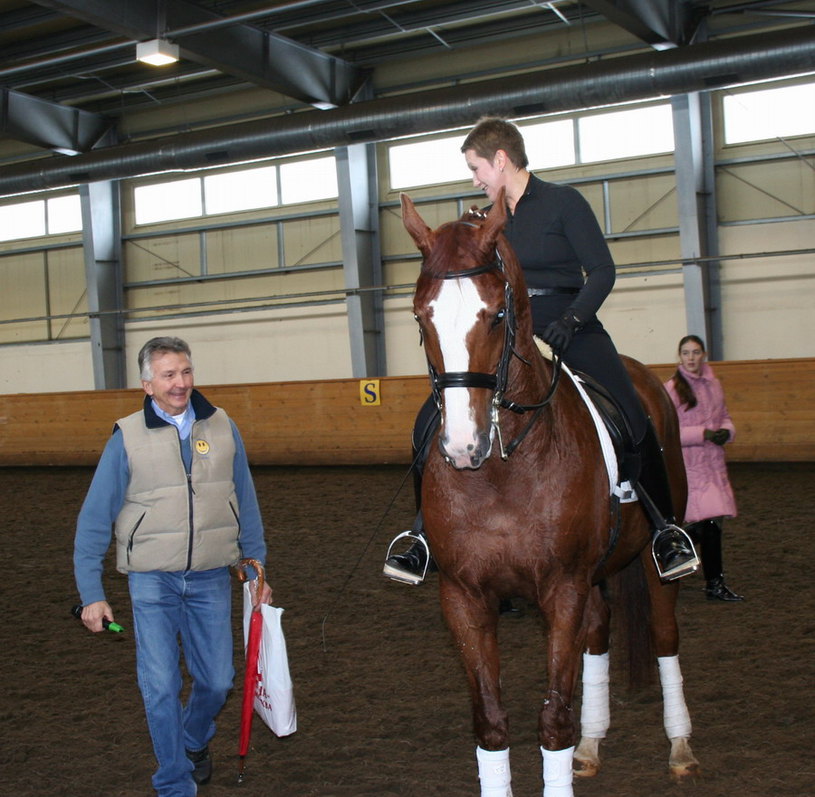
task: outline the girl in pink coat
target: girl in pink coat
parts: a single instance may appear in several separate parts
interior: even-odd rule
[[[673,377],[664,384],[676,408],[679,420],[682,450],[688,479],[688,498],[685,516],[686,529],[696,543],[700,544],[706,595],[710,600],[739,601],[744,598],[730,590],[724,580],[721,542],[723,517],[737,515],[734,496],[728,477],[723,446],[734,438],[735,428],[725,404],[722,386],[707,362],[704,342],[693,334],[680,339],[678,350],[680,363]]]

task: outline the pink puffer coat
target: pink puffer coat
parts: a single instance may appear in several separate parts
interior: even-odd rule
[[[722,428],[729,430],[731,443],[735,436],[735,427],[725,405],[723,390],[711,367],[705,361],[698,374],[690,373],[680,365],[679,370],[688,382],[697,398],[697,405],[692,408],[680,404],[672,378],[665,383],[665,387],[676,407],[679,420],[682,450],[688,479],[688,500],[685,515],[685,523],[723,516],[736,516],[736,503],[728,477],[724,448],[704,439],[705,429],[716,430]]]

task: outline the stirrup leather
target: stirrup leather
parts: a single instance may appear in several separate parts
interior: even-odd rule
[[[697,571],[701,564],[701,562],[690,537],[686,531],[680,527],[674,524],[669,524],[652,537],[651,546],[651,552],[654,563],[661,580],[665,582],[670,582],[691,574]],[[670,529],[681,534],[685,539],[689,549],[693,554],[692,558],[668,571],[663,571],[655,549],[657,539],[660,533],[666,529]]]
[[[383,568],[383,574],[391,579],[405,583],[416,585],[423,583],[427,574],[431,559],[430,550],[425,535],[413,530],[407,530],[397,535],[391,542],[387,551],[385,564]],[[388,564],[388,561],[391,557],[394,545],[405,538],[408,538],[420,543],[424,548],[426,554],[424,567],[421,575],[414,575],[399,569],[395,568]]]

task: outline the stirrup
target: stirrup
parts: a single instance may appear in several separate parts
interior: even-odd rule
[[[696,572],[700,566],[701,562],[690,537],[686,531],[680,527],[674,524],[668,524],[653,537],[651,543],[651,552],[658,575],[663,582],[671,582]],[[666,571],[662,570],[655,548],[656,541],[660,533],[667,529],[670,529],[681,534],[685,538],[688,547],[692,554],[692,557]]]
[[[387,550],[386,559],[383,569],[383,575],[397,581],[417,586],[423,583],[427,574],[431,559],[430,549],[425,536],[422,534],[413,530],[407,530],[397,535],[391,542]],[[404,538],[408,538],[420,543],[424,548],[426,554],[424,567],[420,576],[395,567],[389,563],[394,545]]]

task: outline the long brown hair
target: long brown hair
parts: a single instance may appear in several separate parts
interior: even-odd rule
[[[697,399],[691,386],[678,367],[672,378],[673,383],[677,394],[680,400],[680,405],[686,405],[686,411],[697,405]],[[702,338],[692,334],[683,337],[679,342],[677,352],[681,351],[683,345],[689,342],[693,342],[699,345],[703,353],[707,353]]]

